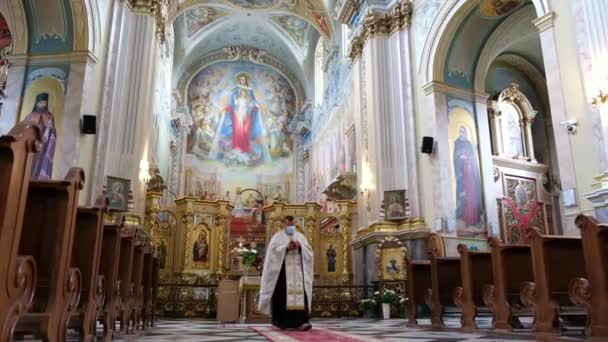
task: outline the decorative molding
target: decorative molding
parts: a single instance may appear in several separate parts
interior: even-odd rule
[[[499,157],[500,156],[493,156],[492,159],[494,167],[499,167],[519,170],[537,173],[541,174],[549,171],[549,166],[542,164],[537,163],[533,163],[526,161],[516,159]]]
[[[362,27],[358,33],[353,37],[348,54],[348,57],[353,61],[357,60],[361,55],[365,44],[373,37],[383,35],[390,35],[409,26],[411,21],[412,5],[409,0],[403,0],[391,8],[389,12],[385,13],[371,11],[364,17]]]
[[[80,63],[95,64],[100,60],[90,51],[72,51],[66,53],[43,55],[37,55],[17,54],[8,56],[9,63],[14,66],[38,65],[43,64],[53,64],[57,63],[76,64]]]
[[[359,3],[354,0],[338,0],[335,6],[335,19],[344,24],[349,24],[359,8]]]
[[[555,12],[551,11],[540,17],[532,21],[533,24],[539,29],[539,33],[541,33],[553,27],[555,16],[556,18]]]
[[[264,56],[266,56],[266,52],[262,50],[253,47],[245,46],[234,46],[221,49],[226,55],[227,60],[234,61],[241,59],[247,59],[252,62],[258,64],[264,64]]]
[[[163,44],[166,40],[167,36],[168,16],[168,0],[124,0],[128,8],[135,14],[146,15],[154,17],[155,21],[157,39]]]
[[[599,106],[608,103],[608,94],[607,94],[600,90],[599,95],[594,98],[592,102],[593,105]]]
[[[471,90],[464,89],[452,86],[442,82],[437,81],[433,81],[423,86],[423,90],[425,95],[429,95],[435,93],[442,93],[446,95],[451,95],[457,97],[461,99],[469,99],[474,101],[480,103],[486,104],[488,99],[490,95],[483,93],[478,93]]]

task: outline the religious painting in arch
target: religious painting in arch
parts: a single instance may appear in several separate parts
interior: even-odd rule
[[[482,183],[478,150],[478,139],[474,117],[471,110],[467,109],[469,105],[463,101],[453,99],[448,102],[449,112],[449,124],[448,131],[450,147],[450,153],[452,160],[452,169],[453,191],[455,198],[455,207],[456,231],[458,237],[487,237],[482,189]]]
[[[320,246],[320,252],[315,251],[315,255],[321,258],[322,262],[321,271],[316,273],[320,274],[323,280],[330,281],[337,278],[342,274],[343,266],[342,260],[344,251],[343,250],[343,232],[342,227],[338,218],[331,216],[321,219],[320,232],[321,241]]]
[[[198,196],[198,191],[207,191],[207,189],[194,189],[196,184],[214,183],[209,190],[215,192],[210,195],[236,203],[237,188],[261,190],[265,186],[284,186],[292,182],[293,158],[293,139],[287,127],[296,109],[296,97],[293,89],[285,77],[268,66],[242,61],[222,61],[209,65],[196,73],[187,87],[188,110],[191,118],[184,161],[187,177],[186,183],[188,187],[185,193],[192,193]],[[222,198],[224,193],[230,198]],[[281,196],[288,197],[288,193]]]
[[[34,179],[45,180],[52,179],[54,174],[56,174],[57,166],[54,162],[55,155],[59,149],[61,138],[61,126],[63,118],[65,103],[65,82],[67,82],[67,72],[61,68],[44,68],[29,71],[26,82],[26,87],[21,108],[20,120],[28,120],[40,128],[42,135],[41,148],[34,158],[31,177]]]
[[[187,265],[189,264],[194,269],[206,269],[209,267],[210,247],[210,238],[211,232],[208,226],[204,223],[200,223],[188,234],[188,256]]]

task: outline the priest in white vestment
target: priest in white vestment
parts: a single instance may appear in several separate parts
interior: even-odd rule
[[[281,329],[290,329],[307,330],[311,329],[309,318],[311,308],[313,275],[313,251],[304,235],[296,231],[294,220],[293,216],[288,216],[284,219],[285,229],[275,234],[267,247],[262,274],[258,310],[263,313],[272,315],[272,324]]]

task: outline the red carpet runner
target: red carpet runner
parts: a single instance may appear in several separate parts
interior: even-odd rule
[[[317,342],[321,341],[344,342],[371,342],[380,341],[380,340],[369,337],[358,336],[343,332],[335,331],[320,327],[314,327],[308,331],[291,331],[283,330],[273,327],[266,326],[264,327],[252,327],[252,329],[272,342]]]

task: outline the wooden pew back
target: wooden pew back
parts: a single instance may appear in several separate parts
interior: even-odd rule
[[[8,135],[0,137],[0,323],[0,341],[10,340],[15,325],[21,316],[31,308],[36,282],[36,262],[31,256],[20,256],[18,252],[22,234],[22,228],[31,171],[32,161],[35,152],[39,151],[40,130],[26,122],[19,122]]]
[[[38,267],[38,281],[35,294],[33,311],[45,314],[36,316],[28,315],[24,316],[22,328],[27,331],[40,332],[47,335],[42,337],[54,340],[64,340],[67,326],[71,313],[76,307],[79,301],[82,280],[79,270],[75,268],[70,268],[77,208],[78,192],[82,189],[84,180],[84,173],[82,169],[72,168],[68,173],[64,181],[34,181],[30,182],[26,207],[26,214],[23,225],[23,238],[20,242],[20,253],[34,256]]]
[[[121,299],[120,286],[120,282],[118,274],[119,270],[121,237],[121,233],[124,223],[124,218],[121,217],[117,222],[105,223],[104,226],[100,265],[100,274],[104,276],[106,284],[104,310],[103,316],[104,334],[104,338],[107,340],[114,338],[115,323],[120,306]]]
[[[424,304],[425,304],[425,297],[427,290],[432,287],[431,278],[430,261],[426,260],[411,260],[406,257],[406,263],[408,279],[408,295],[409,299],[408,304],[408,323],[413,325],[417,324],[417,320],[418,306]]]

